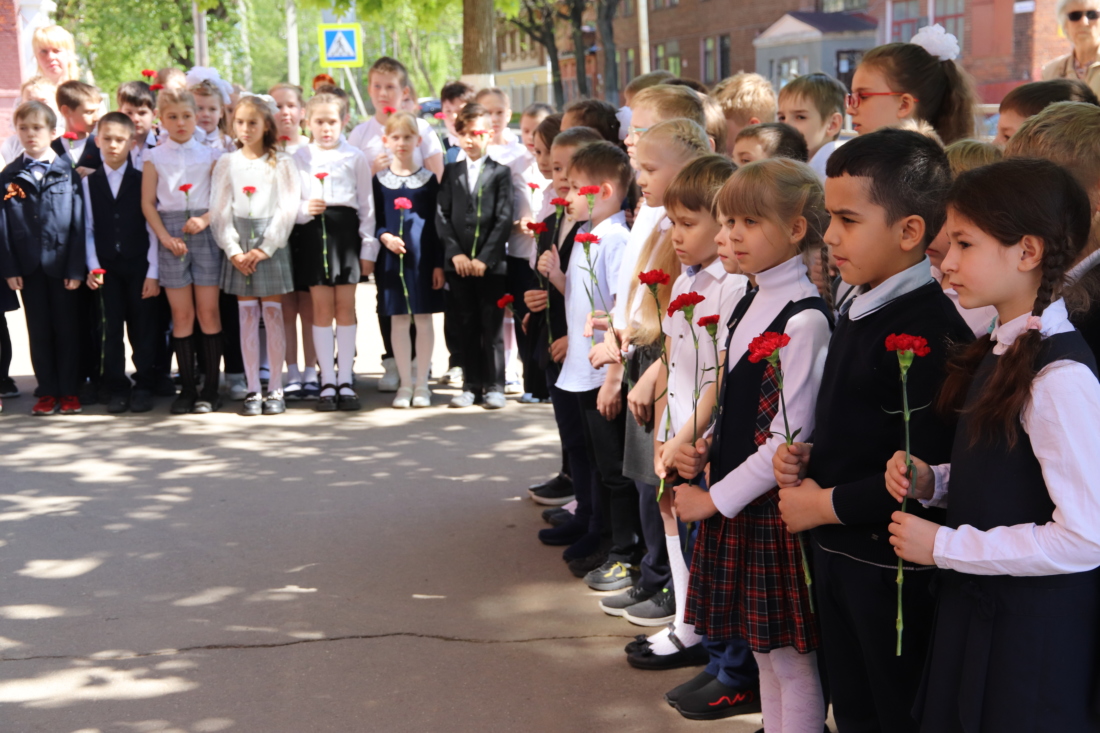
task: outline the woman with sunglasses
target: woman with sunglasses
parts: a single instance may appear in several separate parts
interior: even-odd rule
[[[1076,79],[1086,82],[1097,94],[1100,94],[1100,0],[1058,0],[1057,11],[1059,22],[1065,35],[1073,44],[1073,51],[1048,63],[1042,68],[1042,80],[1063,78]]]
[[[931,125],[945,144],[974,136],[974,111],[975,97],[969,76],[955,63],[960,51],[957,39],[937,24],[920,29],[909,42],[891,43],[876,47],[867,52],[855,71],[847,101],[847,110],[856,133],[865,134],[884,127],[898,126],[903,120],[925,121]]]

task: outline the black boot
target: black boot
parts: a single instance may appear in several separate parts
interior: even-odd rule
[[[179,394],[172,404],[170,410],[172,414],[189,414],[193,409],[198,398],[195,377],[196,364],[195,357],[195,337],[193,335],[183,338],[172,338],[181,380],[181,389]]]
[[[219,391],[219,380],[221,367],[223,340],[221,332],[214,334],[202,333],[200,338],[201,346],[201,357],[205,380],[202,392],[194,406],[193,413],[207,413],[218,410],[221,405],[221,399]]]

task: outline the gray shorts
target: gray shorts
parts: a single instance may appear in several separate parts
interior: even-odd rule
[[[222,264],[226,259],[224,253],[217,245],[208,227],[199,233],[184,235],[181,228],[188,218],[188,211],[161,211],[159,214],[164,225],[170,235],[184,239],[187,245],[188,251],[182,258],[175,255],[168,249],[158,243],[158,261],[160,286],[167,288],[181,288],[193,284],[199,286],[217,286],[221,285]],[[191,216],[201,216],[206,213],[206,209],[197,209],[189,212]]]

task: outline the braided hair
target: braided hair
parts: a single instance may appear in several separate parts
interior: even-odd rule
[[[947,196],[950,209],[1008,248],[1030,235],[1042,239],[1041,275],[1030,315],[1038,317],[1061,296],[1066,273],[1088,242],[1091,210],[1087,193],[1068,171],[1049,161],[1037,159],[1011,159],[960,174]],[[1020,427],[1020,414],[1030,396],[1030,386],[1037,373],[1036,366],[1042,347],[1042,335],[1038,329],[1029,329],[1019,336],[998,360],[979,398],[966,409],[972,422],[971,445],[975,445],[981,437],[1003,436],[1010,447],[1015,445]],[[947,365],[947,376],[937,404],[942,411],[960,412],[976,369],[992,348],[991,336],[987,335],[952,356]]]

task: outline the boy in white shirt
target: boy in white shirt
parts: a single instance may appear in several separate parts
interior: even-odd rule
[[[798,77],[782,88],[778,97],[778,121],[788,124],[802,133],[808,146],[809,164],[823,181],[825,180],[825,165],[832,152],[843,143],[838,138],[844,122],[845,103],[847,90],[841,82],[826,74],[818,72]]]

